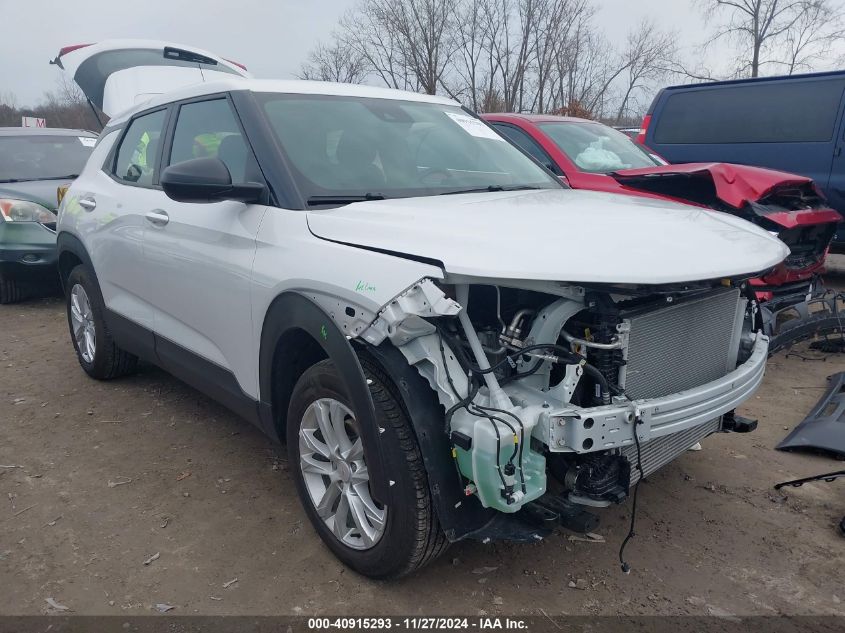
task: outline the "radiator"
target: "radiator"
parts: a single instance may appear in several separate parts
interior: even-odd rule
[[[641,444],[641,463],[644,474],[647,476],[653,473],[682,454],[697,442],[720,429],[721,417],[677,433],[655,439]],[[631,466],[630,484],[632,485],[640,479],[640,473],[636,467],[637,459],[637,450],[635,445],[629,445],[621,449],[621,453],[630,462]]]
[[[629,327],[629,335],[625,366],[620,373],[620,383],[631,400],[666,396],[718,379],[735,369],[745,306],[738,289],[725,288],[656,308],[645,308],[622,314]]]

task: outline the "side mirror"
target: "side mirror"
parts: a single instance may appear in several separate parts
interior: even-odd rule
[[[265,192],[265,185],[258,183],[247,183],[233,184],[230,173],[224,162],[217,158],[198,158],[181,162],[165,168],[160,177],[160,183],[166,195],[175,201],[200,203],[227,200],[234,200],[246,203],[260,202]]]

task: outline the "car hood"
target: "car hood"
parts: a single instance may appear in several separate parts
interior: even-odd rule
[[[335,209],[308,212],[308,224],[313,234],[319,238],[376,250],[438,261],[451,274],[490,278],[597,283],[659,284],[711,279],[759,272],[771,268],[789,255],[788,247],[765,231],[732,215],[660,200],[577,190],[556,189],[539,191],[485,193],[384,200],[356,203]]]
[[[747,203],[756,201],[764,197],[776,187],[802,185],[812,183],[811,179],[802,176],[774,170],[750,166],[721,163],[690,163],[662,165],[644,168],[621,170],[608,174],[620,183],[636,187],[638,183],[650,178],[670,177],[674,175],[705,175],[711,178],[719,199],[736,208],[740,208]]]
[[[31,201],[39,204],[52,211],[55,211],[57,207],[57,189],[60,185],[65,184],[65,180],[41,180],[37,181],[29,181],[10,183],[0,183],[0,197]]]
[[[755,213],[785,228],[840,222],[842,218],[828,203],[811,179],[798,175],[758,167],[721,163],[691,163],[676,165],[665,165],[616,171],[609,175],[625,187],[711,207],[718,201],[738,210],[748,207]],[[713,185],[703,187],[692,184],[691,179],[708,181]]]

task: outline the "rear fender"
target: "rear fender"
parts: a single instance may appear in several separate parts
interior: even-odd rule
[[[63,290],[67,292],[66,281],[68,276],[75,265],[80,262],[86,266],[89,272],[99,284],[91,258],[82,242],[75,235],[65,232],[60,232],[57,237],[57,245],[59,272]]]

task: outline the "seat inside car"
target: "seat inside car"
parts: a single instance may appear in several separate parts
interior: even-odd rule
[[[245,183],[246,175],[247,151],[245,143],[240,134],[232,134],[224,138],[221,142],[218,149],[217,156],[227,167],[231,175],[232,183]]]
[[[363,134],[351,128],[346,128],[343,132],[337,146],[336,155],[341,172],[341,178],[348,187],[360,188],[383,187],[385,183],[385,177],[381,168],[375,163],[377,154],[377,147],[373,140],[368,138]]]

